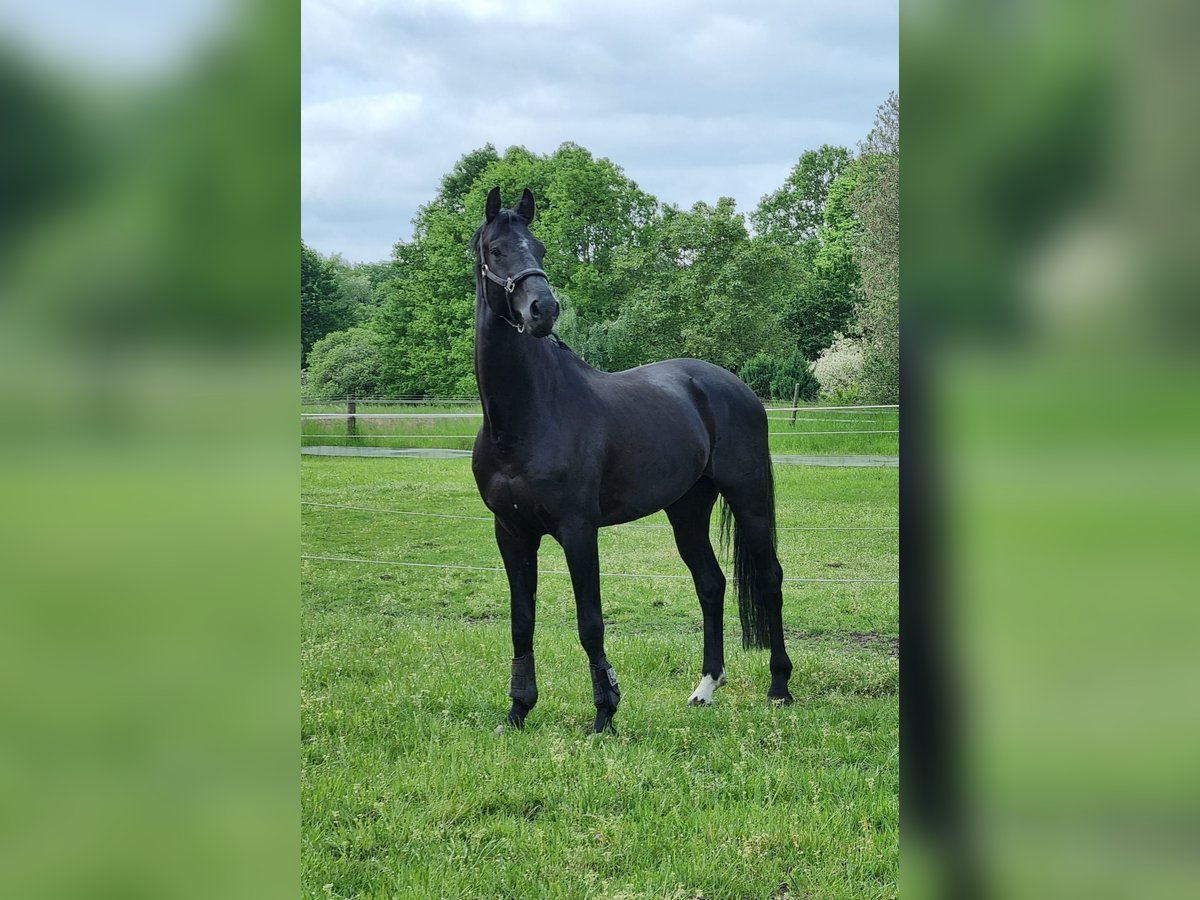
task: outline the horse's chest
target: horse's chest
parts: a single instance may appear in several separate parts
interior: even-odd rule
[[[487,481],[482,490],[483,500],[491,511],[502,518],[535,521],[539,524],[549,526],[557,519],[558,502],[566,489],[566,478],[553,473],[534,475],[523,473],[495,472]]]

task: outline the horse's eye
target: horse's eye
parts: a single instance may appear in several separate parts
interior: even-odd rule
[[[489,251],[492,256],[497,257],[502,257],[503,255],[502,251],[495,247],[489,247]]]

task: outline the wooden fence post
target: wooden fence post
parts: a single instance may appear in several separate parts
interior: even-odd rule
[[[348,414],[347,425],[347,436],[354,436],[357,434],[356,411],[356,402],[352,395],[347,401],[347,410]]]
[[[794,388],[792,402],[791,406],[792,406],[790,423],[793,427],[796,421],[797,409],[800,388],[800,384],[796,383]]]

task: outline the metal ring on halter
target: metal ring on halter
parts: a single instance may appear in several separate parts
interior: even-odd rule
[[[520,281],[526,277],[536,275],[548,279],[544,271],[537,268],[528,268],[503,279],[492,272],[486,263],[481,261],[481,273],[487,279],[503,287],[505,291],[505,299],[508,312],[515,318],[511,299],[512,295]],[[522,321],[519,325],[508,316],[500,314],[503,319],[521,334],[525,333],[525,325]],[[483,251],[481,245],[479,251],[481,258]]]

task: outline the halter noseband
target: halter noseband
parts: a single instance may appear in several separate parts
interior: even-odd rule
[[[520,333],[524,333],[525,327],[523,323],[519,325],[514,320],[516,316],[511,304],[512,295],[519,283],[527,277],[535,275],[548,279],[546,273],[539,268],[533,267],[527,268],[505,278],[500,277],[492,272],[483,260],[484,254],[483,240],[481,234],[479,244],[479,250],[481,270],[484,277],[504,288],[506,305],[509,315],[500,314],[503,319]],[[484,285],[485,297],[486,299],[486,285]]]

